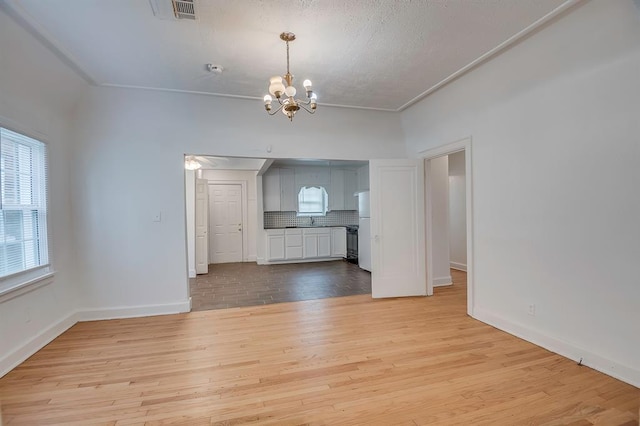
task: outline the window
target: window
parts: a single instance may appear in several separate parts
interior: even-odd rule
[[[326,190],[322,187],[302,187],[299,192],[298,197],[298,209],[297,216],[325,216],[328,209],[328,196]]]
[[[47,267],[49,263],[47,223],[47,161],[45,144],[33,139],[1,127],[0,130],[0,293],[15,286],[43,275],[42,268]],[[37,274],[20,274],[36,270]],[[20,275],[18,280],[15,279],[16,273]]]

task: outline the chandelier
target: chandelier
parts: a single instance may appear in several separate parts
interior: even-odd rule
[[[312,90],[312,84],[310,80],[304,80],[303,85],[306,92],[306,100],[295,99],[296,90],[293,84],[293,77],[290,72],[289,65],[289,42],[295,41],[295,34],[288,32],[284,32],[280,34],[280,38],[286,42],[287,62],[287,71],[284,77],[276,76],[270,78],[269,92],[271,95],[264,96],[264,105],[266,110],[269,115],[273,115],[281,111],[292,121],[295,114],[298,110],[303,109],[311,114],[315,113],[317,105],[317,96]],[[274,95],[279,104],[278,108],[272,111],[272,97]]]

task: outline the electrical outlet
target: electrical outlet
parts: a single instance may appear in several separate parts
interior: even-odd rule
[[[530,304],[528,308],[528,314],[531,316],[535,316],[535,304]]]

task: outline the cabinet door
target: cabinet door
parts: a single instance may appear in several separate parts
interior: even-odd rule
[[[345,171],[341,169],[335,169],[331,168],[331,184],[329,196],[329,210],[345,210],[344,202],[345,180]]]
[[[318,234],[318,246],[317,253],[318,257],[330,257],[331,253],[331,233],[328,229],[327,232],[323,234]]]
[[[357,171],[357,178],[358,184],[357,191],[366,191],[370,189],[369,176],[369,165],[360,167]]]
[[[280,178],[279,169],[269,169],[263,176],[263,191],[264,211],[281,211],[281,201]]]
[[[342,227],[337,228],[332,228],[331,233],[331,257],[346,257],[346,228]]]
[[[285,235],[267,235],[268,246],[268,250],[267,257],[269,261],[278,260],[285,260]]]
[[[318,257],[318,234],[309,234],[303,236],[304,241],[303,250],[303,256],[305,259]]]
[[[358,203],[355,194],[357,190],[357,174],[355,170],[344,170],[344,210],[357,210]]]
[[[280,168],[280,211],[297,211],[297,194],[295,191],[295,174],[294,169]]]

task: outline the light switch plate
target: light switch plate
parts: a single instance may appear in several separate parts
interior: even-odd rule
[[[161,222],[161,212],[158,212],[154,214],[152,220],[154,222]]]

